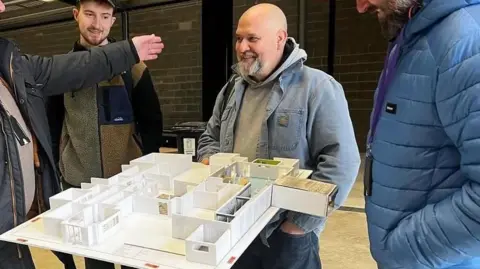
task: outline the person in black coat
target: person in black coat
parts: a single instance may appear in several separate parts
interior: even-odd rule
[[[34,56],[21,53],[15,43],[0,37],[0,94],[1,98],[0,107],[0,213],[0,235],[50,208],[49,198],[61,191],[59,174],[54,160],[45,104],[46,97],[86,87],[119,74],[129,69],[138,62],[156,59],[164,46],[160,37],[153,35],[146,35],[83,51],[49,57]],[[0,241],[0,269],[29,269],[35,267],[28,247],[11,243]],[[4,3],[0,0],[0,13],[5,10]],[[61,254],[56,253],[62,261]]]

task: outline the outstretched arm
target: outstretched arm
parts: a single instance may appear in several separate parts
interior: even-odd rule
[[[55,95],[90,86],[101,81],[111,78],[126,70],[130,69],[133,65],[141,60],[146,60],[155,59],[157,54],[162,51],[163,45],[160,38],[153,36],[140,36],[130,40],[112,43],[103,47],[94,47],[87,51],[76,52],[63,55],[56,55],[52,57],[44,57],[28,55],[23,55],[23,61],[30,71],[34,76],[35,81],[43,90],[44,95]]]

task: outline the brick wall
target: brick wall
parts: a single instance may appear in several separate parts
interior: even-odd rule
[[[191,1],[180,4],[170,5],[164,7],[145,10],[135,11],[130,14],[130,36],[153,33],[162,37],[165,43],[165,48],[159,59],[148,63],[160,97],[166,126],[171,126],[177,122],[186,121],[201,121],[202,64],[201,45],[201,1]]]
[[[359,15],[356,10],[353,0],[337,0],[336,43],[335,76],[344,87],[349,103],[351,116],[354,123],[355,130],[360,149],[364,152],[369,126],[369,119],[370,113],[373,107],[373,95],[382,67],[387,47],[387,43],[380,33],[380,29],[379,24],[376,18],[369,15]]]
[[[160,97],[167,127],[179,121],[201,120],[202,59],[201,52],[201,13],[201,0],[195,0],[184,3],[130,12],[130,30],[132,35],[151,33],[159,34],[165,41],[166,47],[159,59],[148,63],[151,72]],[[369,114],[372,108],[373,91],[381,69],[387,43],[381,38],[377,20],[369,15],[361,16],[357,14],[354,0],[337,0],[335,78],[342,83],[347,96],[359,146],[363,152],[368,128]],[[69,51],[73,43],[79,36],[74,21],[52,25],[35,27],[8,32],[1,32],[1,36],[15,39],[23,51],[43,55],[50,55]],[[308,53],[307,64],[326,71],[328,40],[328,1],[307,0],[306,27],[305,44],[300,44]],[[234,0],[234,20],[232,24],[232,46],[237,21],[241,14],[250,6],[256,2],[272,2],[281,7],[287,15],[290,36],[298,40],[298,23],[299,13],[298,0],[272,0],[268,1]],[[112,35],[117,38],[121,37],[121,25],[119,19],[112,31]]]

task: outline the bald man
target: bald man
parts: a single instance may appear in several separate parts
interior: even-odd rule
[[[239,153],[249,159],[281,157],[299,159],[301,168],[313,170],[312,179],[330,180],[339,186],[339,192],[335,200],[336,208],[343,204],[354,183],[360,164],[360,158],[346,100],[341,85],[330,76],[319,70],[308,67],[304,63],[307,58],[306,52],[287,34],[287,21],[282,11],[272,4],[258,4],[246,11],[240,19],[236,33],[236,48],[238,63],[232,67],[237,77],[231,84],[231,93],[227,92],[228,84],[222,89],[218,96],[206,130],[199,140],[199,160],[208,165],[208,157],[219,152],[232,152]],[[323,228],[326,219],[282,210],[271,221],[234,265],[234,269],[321,269],[319,254],[318,235]]]

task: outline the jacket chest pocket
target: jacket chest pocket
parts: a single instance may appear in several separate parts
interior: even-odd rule
[[[29,97],[35,98],[39,98],[42,100],[44,100],[43,91],[42,93],[41,87],[44,86],[40,84],[38,85],[31,82],[25,82],[25,89],[28,96]]]
[[[99,89],[98,103],[99,111],[100,123],[104,125],[113,124],[128,124],[134,122],[134,114],[132,105],[130,100],[130,96],[124,86],[100,86]]]
[[[277,109],[270,119],[270,127],[269,138],[271,149],[278,151],[292,151],[296,149],[300,141],[304,119],[305,109]]]
[[[36,84],[32,79],[28,79],[26,78],[23,84],[19,83],[15,85],[20,88],[17,88],[17,92],[22,94],[23,90],[19,87],[23,87],[25,90],[27,102],[28,102],[30,107],[35,107],[36,109],[40,109],[44,107],[45,101],[45,100],[42,89],[43,85],[41,84]],[[25,106],[25,98],[20,94],[19,93],[18,99],[19,97],[19,107],[21,107]]]

